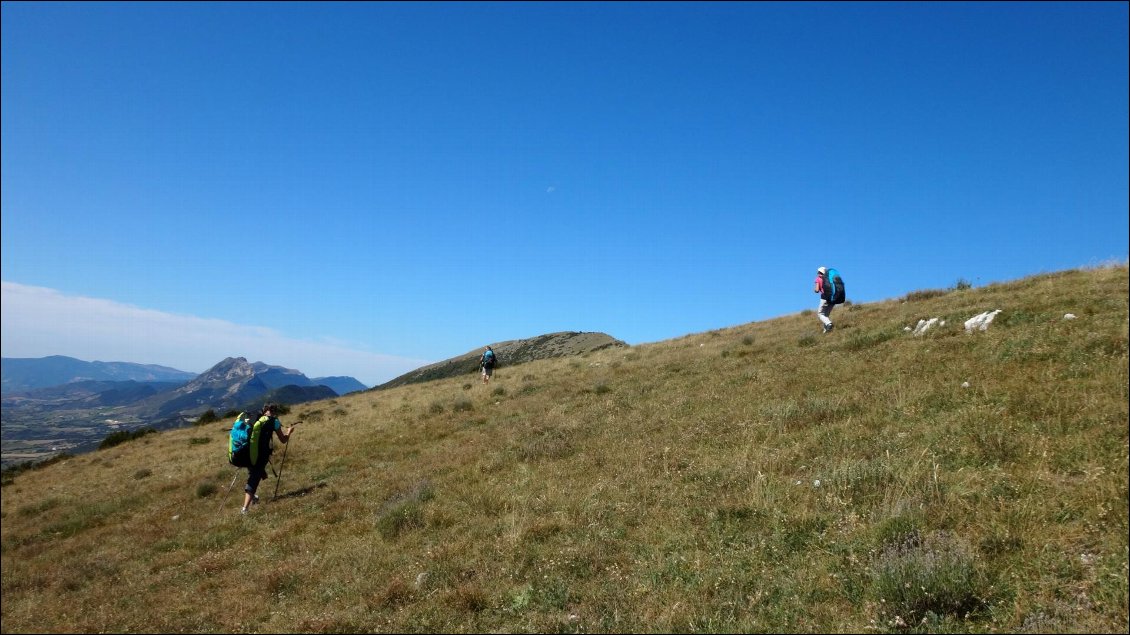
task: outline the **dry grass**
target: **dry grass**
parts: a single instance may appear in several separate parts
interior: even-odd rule
[[[2,489],[2,615],[4,632],[734,632],[987,631],[1127,632],[1128,271],[1124,265],[1045,275],[1023,281],[843,308],[834,333],[824,337],[812,312],[652,344],[500,369],[488,387],[468,376],[298,406],[288,418],[304,420],[288,449],[277,500],[273,477],[260,487],[264,502],[243,519],[237,514],[239,491],[224,497],[234,471],[224,463],[224,422],[150,436],[21,474]],[[967,336],[960,324],[971,316],[996,307],[1003,310],[988,331]],[[933,316],[948,324],[917,338],[901,329]]]

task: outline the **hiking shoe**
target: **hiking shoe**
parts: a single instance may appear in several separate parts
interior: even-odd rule
[[[834,325],[832,324],[828,324],[823,326],[823,333],[828,333],[832,331],[834,327]]]
[[[246,507],[242,507],[240,511],[240,514],[243,515],[247,515],[248,511],[248,508]]]
[[[259,497],[256,495],[252,495],[252,499],[251,504],[257,504],[259,501]]]

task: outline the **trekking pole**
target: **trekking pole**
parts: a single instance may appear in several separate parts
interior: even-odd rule
[[[220,505],[216,511],[220,511],[228,498],[236,480],[237,480],[239,473],[239,468],[236,468],[232,481],[227,490],[224,496],[221,501]]]
[[[276,488],[272,500],[277,499],[277,495],[279,487],[281,483],[281,472],[285,463],[285,457],[287,453],[289,446],[289,436],[284,448],[284,453],[282,458],[280,461],[279,473],[276,477]],[[291,433],[293,433],[293,429],[297,424],[295,426],[291,426]]]

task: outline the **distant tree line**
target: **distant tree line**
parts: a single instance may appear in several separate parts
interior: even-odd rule
[[[144,427],[131,431],[122,430],[114,432],[103,439],[98,448],[100,450],[110,448],[125,442],[134,440],[158,431],[151,427]]]

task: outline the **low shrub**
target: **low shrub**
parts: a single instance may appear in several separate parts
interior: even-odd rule
[[[386,539],[394,539],[406,531],[425,527],[423,507],[425,503],[433,498],[435,494],[430,481],[425,479],[419,482],[410,490],[398,493],[389,499],[378,513],[376,525],[379,533]]]
[[[102,440],[98,448],[100,450],[110,448],[125,442],[135,440],[150,434],[158,432],[153,427],[144,427],[131,431],[121,430],[112,433]]]
[[[213,409],[209,409],[200,415],[200,416],[194,423],[195,426],[203,425],[215,422],[221,420]]]
[[[909,292],[902,300],[906,302],[913,302],[926,300],[939,297],[945,295],[948,291],[939,289],[928,289],[926,290],[920,290]]]
[[[965,620],[975,615],[985,606],[989,586],[975,565],[972,550],[952,532],[937,531],[921,536],[910,527],[902,540],[889,545],[880,552],[874,567],[875,592],[888,614],[880,616],[886,623],[914,625],[927,618],[950,617]]]

